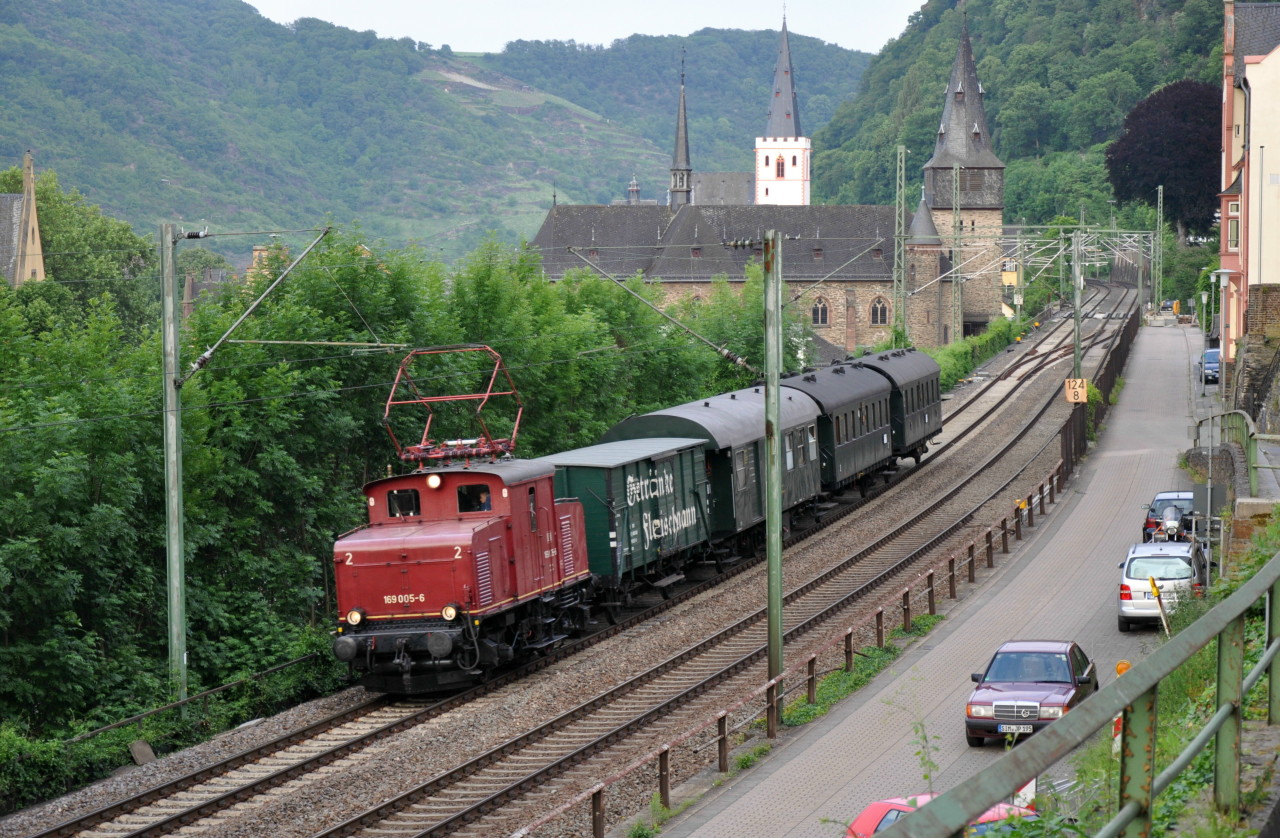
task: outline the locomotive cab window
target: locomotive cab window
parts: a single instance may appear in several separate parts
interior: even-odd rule
[[[489,485],[483,484],[468,484],[459,486],[457,491],[459,512],[473,512],[488,511],[492,509],[492,503]]]
[[[387,504],[388,516],[395,517],[416,516],[420,515],[420,503],[419,494],[416,489],[405,489],[403,490],[392,490],[387,493]]]

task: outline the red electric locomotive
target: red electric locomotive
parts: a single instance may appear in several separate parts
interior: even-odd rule
[[[519,422],[519,402],[514,388],[498,389],[502,377],[511,385],[498,353],[483,345],[417,350],[403,361],[387,406],[387,430],[393,405],[425,405],[429,417],[420,444],[403,447],[391,432],[402,460],[420,463],[416,471],[375,481],[364,488],[370,522],[338,539],[333,550],[339,614],[334,654],[362,673],[366,687],[392,692],[425,692],[468,684],[501,664],[527,657],[557,643],[585,625],[592,585],[584,539],[583,508],[579,502],[554,499],[554,468],[546,462],[510,459]],[[494,362],[486,386],[474,394],[422,397],[408,372],[413,361],[425,354],[487,352]],[[479,404],[473,415],[481,430],[475,439],[432,440],[433,403],[471,401]],[[509,437],[495,439],[479,416],[482,408],[499,396],[516,400],[516,420]]]

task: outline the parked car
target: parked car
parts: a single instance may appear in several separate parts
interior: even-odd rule
[[[907,797],[891,798],[870,803],[850,824],[845,838],[865,838],[886,829],[902,817],[925,805],[937,795],[929,793]],[[1000,832],[1001,825],[1013,818],[1037,819],[1038,815],[1030,809],[1006,803],[1000,803],[991,807],[972,823],[965,831],[966,837]]]
[[[1196,374],[1203,383],[1219,383],[1220,349],[1210,349],[1203,352],[1196,365]]]
[[[1172,490],[1157,493],[1148,507],[1142,531],[1142,541],[1149,542],[1158,536],[1164,539],[1164,534],[1158,531],[1163,527],[1166,511],[1171,505],[1181,511],[1178,529],[1183,533],[1189,533],[1185,537],[1190,539],[1193,521],[1193,495],[1191,491]],[[1180,533],[1177,537],[1184,537]]]
[[[981,747],[988,738],[1002,739],[1034,733],[1059,718],[1094,692],[1097,687],[1097,675],[1093,664],[1079,645],[1072,641],[1023,641],[1005,642],[996,652],[983,672],[974,672],[971,677],[977,685],[966,704],[965,719],[965,738],[970,747]]]
[[[1199,543],[1193,542],[1148,543],[1133,545],[1129,550],[1125,560],[1118,565],[1123,570],[1119,587],[1117,621],[1120,632],[1128,632],[1132,625],[1140,623],[1160,623],[1159,603],[1152,590],[1150,580],[1154,578],[1166,610],[1173,610],[1184,596],[1202,595],[1209,582],[1208,573],[1210,566]]]

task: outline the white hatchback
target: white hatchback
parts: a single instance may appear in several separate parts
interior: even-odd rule
[[[1208,582],[1208,564],[1199,543],[1168,542],[1164,543],[1150,542],[1131,546],[1125,561],[1118,564],[1122,571],[1118,600],[1118,629],[1126,633],[1134,623],[1160,623],[1160,602],[1170,612],[1183,597],[1201,595]],[[1159,601],[1152,589],[1151,579],[1155,580],[1160,596]]]

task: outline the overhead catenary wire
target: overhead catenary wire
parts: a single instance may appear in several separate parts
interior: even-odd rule
[[[613,282],[629,294],[685,332],[713,349],[718,355],[736,365],[759,375],[764,374],[749,364],[745,359],[729,350],[724,346],[719,346],[669,315],[646,299],[629,288],[620,280],[612,275],[583,255],[573,246],[567,250],[601,275]]]

